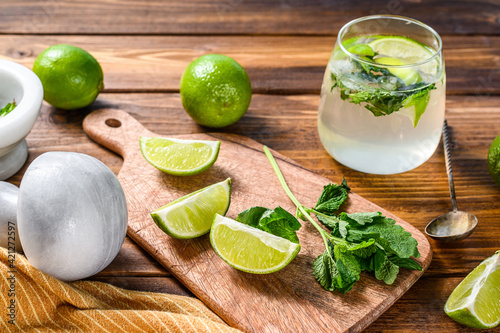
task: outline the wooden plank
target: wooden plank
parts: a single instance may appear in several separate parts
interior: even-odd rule
[[[428,24],[442,34],[489,34],[498,32],[498,18],[500,7],[496,0],[470,0],[452,1],[429,0],[417,1],[408,0],[338,1],[310,0],[256,0],[252,1],[234,0],[199,0],[169,1],[155,0],[136,2],[131,1],[121,2],[110,0],[97,1],[75,0],[55,0],[27,1],[3,0],[0,4],[0,31],[7,33],[36,34],[214,34],[315,34],[334,35],[348,21],[363,16],[377,14],[392,14],[412,17]]]
[[[449,296],[455,287],[460,283],[463,278],[429,278],[424,275],[397,303],[386,312],[379,317],[379,319],[366,329],[364,333],[393,332],[459,332],[473,333],[479,330],[473,329],[457,323],[447,316],[443,311],[444,305]],[[488,332],[500,332],[500,328],[488,330]]]
[[[180,78],[185,68],[194,59],[207,53],[220,53],[233,57],[248,71],[254,93],[277,93],[281,94],[306,93],[319,93],[328,60],[335,41],[335,37],[326,37],[226,36],[93,36],[0,36],[0,58],[16,61],[31,68],[36,56],[48,46],[61,43],[67,43],[79,46],[91,52],[100,62],[105,74],[105,92],[178,92]],[[500,37],[474,36],[444,36],[444,50],[446,65],[448,94],[492,95],[500,93]]]
[[[194,297],[194,295],[176,279],[172,277],[152,277],[120,276],[94,276],[87,279],[87,280],[96,281],[112,284],[118,287],[130,290],[145,291],[151,292],[172,294],[184,296]]]
[[[98,278],[116,278],[122,276],[160,277],[171,277],[171,274],[134,242],[128,237],[126,237],[124,243],[116,257],[105,269],[92,277],[91,279]]]
[[[345,303],[344,297],[324,290],[315,280],[311,270],[313,260],[324,251],[324,244],[320,236],[311,225],[304,225],[297,233],[302,245],[301,251],[295,260],[279,273],[264,276],[245,273],[235,270],[221,260],[214,251],[207,236],[189,240],[179,240],[168,236],[155,225],[150,216],[151,211],[179,197],[229,177],[233,180],[231,190],[231,205],[226,215],[234,219],[238,213],[252,206],[280,206],[289,211],[294,211],[293,205],[283,192],[262,150],[262,145],[245,137],[227,134],[198,134],[176,135],[177,138],[197,140],[218,139],[222,141],[221,148],[216,164],[206,172],[186,179],[167,175],[152,167],[143,157],[137,143],[140,136],[156,136],[127,113],[116,109],[105,108],[93,112],[86,117],[83,123],[84,130],[92,139],[124,157],[124,163],[118,175],[127,199],[129,215],[128,235],[165,267],[190,290],[229,324],[247,332],[329,331],[342,332],[358,332],[365,328],[398,299],[424,272],[403,270],[392,286],[382,284],[370,276],[365,276],[349,295],[349,304]],[[298,166],[292,161],[277,155],[282,170],[292,191],[296,194],[298,200],[308,206],[313,205],[328,180]],[[412,226],[383,209],[350,192],[346,212],[379,211],[386,216],[393,218],[418,240],[420,256],[417,260],[425,271],[431,260],[432,250],[424,235]],[[120,126],[108,127],[108,119],[114,119]],[[317,320],[308,321],[311,316]]]

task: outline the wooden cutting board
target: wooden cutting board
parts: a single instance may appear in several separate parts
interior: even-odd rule
[[[127,112],[111,109],[100,109],[86,116],[83,124],[84,130],[92,139],[122,156],[124,163],[118,177],[125,191],[129,212],[128,235],[158,261],[199,298],[230,325],[246,332],[289,332],[298,333],[315,332],[357,332],[365,328],[384,312],[413,285],[423,272],[402,269],[394,284],[389,286],[365,272],[350,293],[343,295],[326,291],[316,282],[312,272],[312,262],[324,249],[323,241],[313,226],[305,221],[298,234],[302,248],[296,258],[281,271],[266,275],[254,275],[233,269],[220,259],[212,249],[207,235],[191,240],[179,240],[169,237],[158,228],[150,217],[150,212],[181,196],[230,177],[232,181],[232,200],[227,216],[235,219],[239,212],[256,205],[272,208],[280,206],[294,214],[295,208],[282,189],[262,149],[262,145],[246,137],[229,134],[193,134],[175,136],[184,139],[221,140],[219,159],[209,170],[199,175],[187,177],[170,176],[161,172],[149,164],[141,155],[139,144],[139,136],[161,136],[147,130]],[[302,204],[312,207],[329,180],[301,167],[291,160],[277,153],[273,152],[290,188]],[[385,215],[394,219],[418,240],[421,256],[418,260],[425,270],[429,265],[432,257],[432,249],[425,236],[411,225],[372,203],[351,192],[346,207],[346,212],[371,211],[380,211]],[[342,175],[338,175],[336,182],[342,181]]]

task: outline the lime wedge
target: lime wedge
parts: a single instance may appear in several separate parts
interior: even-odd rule
[[[210,233],[210,241],[216,253],[227,263],[234,268],[243,271],[256,274],[263,274],[272,273],[280,270],[289,264],[296,256],[300,249],[300,245],[283,238],[279,237],[220,215],[216,215]]]
[[[410,85],[421,81],[421,77],[417,70],[410,67],[402,68],[388,67],[389,72],[397,77],[402,80],[405,85]],[[379,64],[393,66],[400,66],[409,65],[406,62],[396,58],[386,57],[382,57],[374,59],[375,62]]]
[[[151,215],[156,224],[165,232],[169,235],[175,238],[184,239],[194,238],[203,235],[209,231],[215,214],[225,215],[230,205],[231,183],[231,179],[229,178],[224,181],[214,184],[180,198],[152,212]]]
[[[152,165],[163,172],[174,175],[183,176],[195,175],[207,170],[214,164],[218,156],[220,145],[220,141],[191,140],[184,140],[171,138],[151,137],[140,137],[140,149],[145,159]]]
[[[500,322],[500,251],[497,251],[493,256],[485,260],[474,269],[454,290],[448,299],[445,305],[444,310],[446,314],[459,323],[476,328],[491,328],[497,326]]]
[[[380,36],[368,44],[375,52],[382,56],[400,59],[408,64],[412,64],[424,61],[432,57],[434,52],[428,47],[410,38],[399,36]]]

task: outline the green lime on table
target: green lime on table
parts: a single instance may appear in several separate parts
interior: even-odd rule
[[[198,174],[205,171],[211,167],[217,159],[220,147],[220,141],[196,140],[187,140],[171,138],[155,137],[140,137],[140,148],[143,156],[149,163],[158,169],[166,173],[179,176],[189,176]]]
[[[280,270],[289,264],[296,256],[300,249],[300,245],[283,238],[274,235],[261,230],[222,216],[216,214],[210,233],[210,241],[216,253],[227,263],[234,268],[243,271],[256,274],[263,274],[272,273]]]
[[[103,72],[99,63],[93,56],[83,49],[70,45],[60,44],[49,47],[39,54],[34,63],[33,71],[40,79],[43,85],[45,101],[57,108],[68,110],[83,108],[91,104],[97,97],[104,87],[103,78]]]
[[[493,256],[486,259],[473,270],[454,290],[448,299],[445,305],[444,310],[446,314],[459,323],[476,328],[492,328],[496,326],[500,323],[500,251],[497,251]]]
[[[494,139],[489,148],[487,158],[488,169],[491,176],[499,187],[500,185],[500,135]]]
[[[198,123],[204,126],[216,128],[224,127],[232,124],[239,120],[246,112],[250,104],[252,92],[250,80],[246,72],[242,66],[233,59],[225,55],[213,54],[209,54],[196,59],[187,66],[181,78],[180,85],[180,93],[183,106],[187,113]]]
[[[195,238],[207,233],[210,230],[215,214],[225,215],[230,205],[231,183],[231,179],[229,178],[224,181],[209,186],[175,200],[164,206],[152,212],[151,215],[156,224],[166,233],[174,238],[185,239]]]

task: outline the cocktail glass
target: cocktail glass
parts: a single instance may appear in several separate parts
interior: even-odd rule
[[[418,167],[431,157],[439,143],[445,111],[445,94],[446,86],[441,37],[432,28],[418,21],[409,18],[387,15],[378,15],[359,18],[348,23],[340,31],[325,72],[321,93],[318,115],[318,126],[319,136],[324,147],[335,160],[348,167],[361,172],[377,174],[392,174],[401,173]]]

